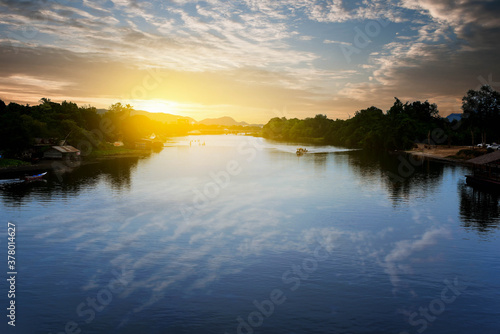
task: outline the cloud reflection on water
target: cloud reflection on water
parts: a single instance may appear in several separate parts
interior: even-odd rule
[[[87,281],[80,285],[83,292],[97,287],[108,267],[126,268],[134,278],[120,296],[133,306],[132,313],[142,311],[158,303],[166,303],[166,298],[173,295],[208,294],[210,289],[220,281],[228,282],[239,274],[265,263],[270,274],[280,279],[280,269],[298,257],[311,254],[314,245],[319,244],[335,254],[332,260],[321,265],[339,275],[329,278],[335,282],[346,278],[339,273],[352,272],[369,277],[379,275],[397,291],[408,287],[406,278],[414,272],[416,263],[427,261],[432,249],[439,250],[439,242],[451,236],[451,229],[419,206],[405,206],[397,210],[390,205],[393,193],[388,195],[382,167],[362,168],[369,163],[357,154],[333,153],[319,159],[306,155],[299,159],[295,154],[268,148],[258,155],[255,162],[242,163],[243,171],[232,179],[231,183],[205,205],[197,209],[186,219],[178,208],[193,200],[192,187],[200,188],[210,180],[209,171],[220,170],[235,153],[232,146],[224,149],[207,147],[207,151],[197,150],[188,157],[193,164],[216,154],[208,169],[200,165],[185,167],[175,148],[167,149],[150,161],[141,161],[136,172],[130,175],[130,188],[125,187],[117,196],[110,196],[104,180],[98,181],[94,188],[58,204],[57,210],[50,206],[33,215],[30,223],[37,239],[67,253],[69,258],[92,262]],[[437,174],[422,181],[428,186],[444,173],[441,169]],[[438,183],[425,189],[431,191],[439,187]],[[410,180],[406,186],[410,187],[416,180]],[[408,214],[396,216],[406,209]],[[278,258],[277,263],[271,262],[274,257]],[[317,173],[319,163],[321,171]]]
[[[299,226],[299,231],[287,231],[286,225],[290,220],[291,216],[281,211],[264,208],[258,199],[248,200],[246,208],[237,205],[233,210],[225,209],[220,212],[216,210],[192,222],[184,229],[186,223],[179,215],[176,220],[167,219],[163,211],[137,212],[120,224],[110,222],[99,228],[107,233],[97,233],[93,221],[99,221],[98,217],[108,214],[108,209],[97,210],[72,219],[60,227],[38,234],[37,238],[55,240],[60,243],[75,243],[76,253],[99,247],[101,254],[108,258],[111,265],[127,266],[135,278],[121,295],[123,299],[138,293],[144,296],[150,295],[134,308],[134,312],[139,312],[161,300],[170,289],[175,289],[180,282],[186,291],[204,289],[224,276],[236,273],[251,265],[255,259],[263,261],[267,254],[297,252],[310,255],[312,245],[319,243],[330,252],[342,245],[346,247],[342,252],[347,252],[353,249],[361,249],[360,260],[378,263],[396,289],[401,287],[401,276],[411,273],[411,263],[419,258],[419,253],[431,248],[442,238],[451,237],[448,228],[431,226],[422,233],[409,240],[405,239],[394,242],[391,249],[382,251],[378,248],[386,238],[394,238],[394,228],[388,228],[374,235],[367,231],[354,231],[333,227],[323,228]],[[78,221],[80,231],[67,237],[67,225]],[[87,290],[95,286],[95,274],[82,289]],[[90,234],[96,237],[76,243]],[[224,203],[232,203],[232,198]]]

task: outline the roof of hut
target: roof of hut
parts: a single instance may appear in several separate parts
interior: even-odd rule
[[[52,148],[62,153],[75,153],[80,151],[72,146],[66,145],[64,146],[52,146]]]
[[[481,156],[468,160],[467,162],[481,165],[490,163],[500,160],[500,150],[498,150],[496,151],[491,153],[485,154]]]

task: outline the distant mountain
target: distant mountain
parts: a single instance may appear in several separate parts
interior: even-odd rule
[[[190,123],[197,123],[195,120],[189,117],[176,115],[165,113],[153,113],[141,110],[135,110],[131,112],[131,116],[138,115],[142,115],[147,117],[151,119],[152,120],[161,122],[166,123],[177,123],[179,119],[180,120],[184,120]]]
[[[462,118],[462,113],[453,113],[451,114],[446,117],[449,121],[449,122],[453,122],[455,120],[460,121]]]
[[[135,110],[131,112],[131,116],[138,115],[142,115],[147,117],[152,120],[161,122],[166,123],[178,123],[179,120],[183,120],[192,124],[214,125],[229,126],[239,125],[242,126],[258,126],[262,127],[262,124],[249,124],[243,121],[239,122],[236,121],[231,117],[226,116],[218,118],[208,118],[203,120],[199,122],[190,117],[176,115],[165,113],[154,113],[142,110]],[[97,109],[97,113],[101,115],[105,114],[107,111],[107,109]]]
[[[218,118],[208,118],[198,122],[198,124],[209,125],[215,125],[230,126],[239,125],[244,126],[248,126],[248,123],[244,122],[238,122],[233,119],[233,118],[226,116]]]
[[[190,123],[196,123],[198,122],[189,117],[182,116],[165,113],[152,113],[147,111],[141,110],[133,110],[130,115],[130,116],[141,115],[145,116],[152,120],[157,121],[164,123],[177,123],[179,119],[180,120],[184,120]],[[97,109],[97,113],[101,115],[105,114],[108,110],[106,109]]]

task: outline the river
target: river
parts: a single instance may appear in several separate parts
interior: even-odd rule
[[[500,282],[499,197],[464,185],[467,168],[428,161],[417,161],[404,156],[377,156],[372,153],[329,146],[308,146],[308,154],[296,156],[296,144],[281,144],[250,136],[186,136],[169,141],[163,150],[146,158],[127,158],[82,166],[64,174],[49,174],[45,182],[20,183],[0,182],[1,249],[7,254],[7,223],[16,225],[16,333],[386,333],[500,333]],[[5,315],[9,306],[6,268],[2,277],[2,333],[12,329]]]

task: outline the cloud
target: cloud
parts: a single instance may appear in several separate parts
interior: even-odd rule
[[[297,105],[309,105],[317,94],[310,88],[309,75],[315,76],[314,72],[310,73],[306,71],[302,73],[303,77],[297,77],[291,72],[270,71],[257,68],[243,68],[230,70],[208,71],[180,71],[164,69],[152,71],[146,68],[141,68],[126,62],[113,61],[97,56],[83,56],[73,52],[56,49],[42,48],[35,50],[24,48],[18,48],[17,53],[9,51],[1,52],[0,46],[0,63],[10,63],[10,67],[1,67],[0,94],[4,96],[14,95],[16,90],[30,87],[37,100],[49,94],[53,97],[81,100],[88,96],[96,98],[107,98],[113,96],[118,99],[136,100],[157,99],[175,100],[180,103],[200,104],[208,106],[213,105],[244,105],[250,108],[260,108],[265,109],[271,106],[278,108],[290,103]]]
[[[457,33],[462,33],[467,25],[472,24],[486,28],[496,28],[500,27],[500,23],[498,20],[498,13],[500,10],[500,3],[493,1],[482,1],[466,0],[458,2],[451,0],[402,0],[403,7],[414,9],[419,9],[426,14],[435,20],[450,25],[456,29]]]
[[[328,40],[324,40],[323,43],[326,44],[336,44],[352,46],[352,43],[340,41]]]
[[[500,5],[494,2],[460,1],[402,1],[403,7],[419,10],[425,19],[418,29],[418,35],[413,38],[406,37],[403,41],[385,44],[383,52],[372,57],[370,62],[377,66],[372,75],[380,87],[374,87],[373,92],[364,98],[372,98],[378,94],[384,93],[416,99],[429,99],[437,102],[441,111],[459,111],[461,98],[468,90],[477,86],[479,77],[491,74],[500,74],[500,65],[495,59],[500,50],[499,44],[495,42],[500,36],[500,24],[496,18],[500,15]],[[362,85],[357,86],[362,89]]]
[[[395,288],[400,285],[400,275],[411,271],[410,263],[416,260],[420,261],[416,254],[419,252],[423,251],[436,244],[440,238],[449,238],[451,234],[448,229],[442,227],[440,228],[432,228],[426,231],[419,239],[413,240],[406,240],[398,241],[395,246],[384,258],[381,264],[384,268],[384,270],[390,277],[391,282]]]
[[[42,95],[78,97],[89,102],[127,95],[142,82],[146,68],[160,68],[172,78],[179,79],[179,85],[164,84],[145,98],[171,98],[182,103],[214,105],[230,105],[250,111],[259,108],[296,110],[304,117],[316,112],[343,117],[346,109],[351,111],[374,104],[383,109],[388,109],[394,96],[409,100],[428,99],[437,103],[442,112],[458,111],[461,98],[468,89],[476,87],[480,77],[500,76],[500,65],[496,59],[499,51],[500,24],[497,18],[500,12],[499,4],[493,1],[410,0],[390,1],[375,0],[355,3],[337,0],[245,0],[240,3],[230,3],[216,0],[204,1],[191,0],[160,2],[145,2],[129,0],[71,2],[67,1],[26,1],[0,0],[0,57],[10,65],[0,70],[4,75],[0,98],[34,102]],[[359,49],[352,64],[343,63],[339,46],[354,46],[355,27],[362,29],[382,19],[392,24],[382,28],[366,49]],[[32,80],[53,82],[45,91]]]
[[[314,39],[314,37],[313,36],[303,35],[298,37],[299,39],[300,40],[305,41],[309,41]]]

